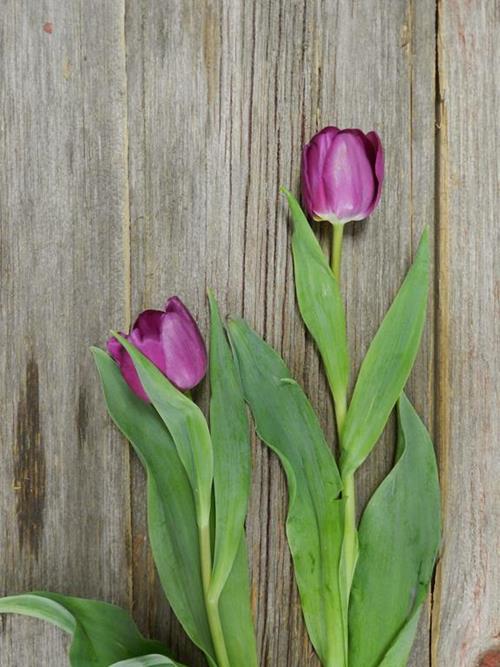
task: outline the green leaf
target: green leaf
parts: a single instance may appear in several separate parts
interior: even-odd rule
[[[154,654],[138,657],[125,660],[114,663],[109,667],[178,667],[182,667],[180,663],[176,663],[162,655]]]
[[[214,487],[216,512],[215,529],[215,549],[213,574],[211,591],[220,592],[231,570],[242,538],[249,496],[251,460],[248,423],[244,399],[239,378],[221,320],[217,304],[213,296],[209,294],[211,319],[210,350],[210,385],[211,389],[210,410],[210,428],[214,452]]]
[[[223,589],[219,602],[219,610],[224,633],[225,642],[231,666],[244,665],[250,667],[257,667],[258,663],[254,630],[250,601],[249,571],[246,540],[242,537],[240,544],[232,569]]]
[[[438,551],[440,538],[440,515],[439,484],[434,449],[428,433],[407,398],[402,394],[398,403],[399,425],[397,460],[391,472],[374,494],[363,515],[359,530],[359,557],[354,576],[349,613],[349,667],[405,667],[417,627],[419,613],[428,589]]]
[[[342,520],[341,503],[338,499],[341,488],[340,477],[332,454],[326,442],[316,416],[302,389],[292,378],[281,358],[242,321],[232,321],[228,326],[241,377],[244,394],[253,414],[258,435],[279,456],[287,477],[289,497],[289,504],[286,528],[306,623],[313,644],[323,664],[332,664],[333,656],[342,656],[344,652],[341,605],[341,596],[337,574],[342,540]]]
[[[416,599],[414,610],[407,621],[394,640],[389,649],[385,654],[379,666],[380,667],[406,667],[410,655],[411,649],[417,630],[419,620],[423,605],[429,590],[429,585],[424,587],[421,587]]]
[[[210,593],[219,603],[226,645],[231,664],[256,667],[258,663],[250,602],[249,579],[244,526],[247,510],[250,485],[251,455],[247,414],[239,377],[224,330],[215,298],[209,293],[211,320],[210,351],[210,428],[214,453],[215,537],[214,562]]]
[[[213,475],[213,456],[211,438],[204,415],[195,403],[174,387],[158,368],[130,342],[118,334],[113,334],[130,355],[141,382],[150,400],[167,427],[173,439],[180,459],[186,471],[194,494],[199,526],[207,526],[209,522]]]
[[[344,306],[338,282],[334,276],[318,241],[299,204],[290,192],[282,188],[288,200],[293,222],[292,248],[294,263],[295,284],[297,299],[301,315],[307,328],[315,341],[324,363],[327,376],[336,405],[345,406],[345,397],[349,372],[349,361]]]
[[[342,447],[341,468],[344,475],[353,473],[367,457],[383,431],[390,413],[399,397],[410,373],[417,354],[424,325],[427,300],[429,272],[429,254],[428,231],[426,228],[422,236],[414,262],[396,297],[369,348],[361,367],[347,415],[342,434]]]
[[[35,592],[0,599],[0,612],[20,614],[38,618],[52,623],[73,636],[69,654],[70,664],[74,667],[106,667],[117,661],[153,653],[164,656],[165,649],[161,643],[145,639],[139,632],[136,626],[126,611],[114,605],[98,601],[44,592]],[[157,664],[177,665],[163,656],[163,663]]]
[[[215,665],[213,649],[206,612],[202,586],[196,511],[191,484],[170,434],[154,408],[137,397],[129,388],[116,364],[105,352],[97,348],[92,348],[101,379],[108,410],[114,422],[133,446],[147,472],[148,519],[150,539],[153,555],[163,588],[174,612],[192,641],[205,652],[211,665]]]

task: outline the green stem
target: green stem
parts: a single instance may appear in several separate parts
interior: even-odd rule
[[[356,520],[356,496],[354,474],[342,475],[343,490],[342,495],[344,502],[344,531],[342,549],[342,563],[339,572],[344,594],[343,626],[345,653],[345,662],[347,666],[348,644],[348,608],[351,586],[358,553],[358,544]],[[344,225],[336,222],[333,226],[331,261],[331,268],[340,287],[341,281],[341,270],[342,246]],[[341,395],[334,398],[335,412],[339,444],[342,449],[342,435],[347,409],[347,387]]]
[[[207,616],[218,666],[219,667],[230,667],[218,606],[218,597],[213,597],[210,592],[210,587],[212,571],[211,543],[210,538],[210,530],[208,522],[199,527],[199,535],[201,566],[202,582],[204,593]]]
[[[331,267],[339,286],[341,282],[341,270],[342,248],[343,233],[344,229],[344,224],[338,223],[334,223],[333,226],[332,251],[331,256]]]

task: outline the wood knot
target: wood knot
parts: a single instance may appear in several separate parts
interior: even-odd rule
[[[500,646],[487,652],[481,656],[477,667],[500,667]]]
[[[18,526],[19,538],[21,549],[27,547],[32,555],[37,557],[41,538],[43,531],[43,525],[45,502],[46,464],[40,429],[39,388],[39,375],[37,363],[34,358],[30,358],[27,363],[24,387],[22,387],[17,409],[16,437],[13,450],[14,474],[13,488],[16,493],[16,511]]]

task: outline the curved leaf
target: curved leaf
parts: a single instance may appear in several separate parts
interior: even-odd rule
[[[429,585],[421,587],[414,606],[414,610],[405,624],[399,632],[378,667],[406,667],[410,655],[411,649],[417,630],[419,620],[423,605],[428,593]]]
[[[211,318],[210,337],[210,426],[214,455],[215,536],[214,562],[210,593],[218,601],[228,655],[232,665],[244,665],[248,667],[256,667],[258,663],[250,602],[249,579],[244,526],[247,510],[250,482],[251,455],[247,412],[239,377],[224,330],[215,298],[209,293]]]
[[[219,610],[224,633],[226,648],[232,666],[244,665],[246,667],[257,667],[258,662],[252,614],[250,603],[251,598],[249,578],[249,570],[246,541],[243,536],[231,571],[227,579],[219,600]]]
[[[138,657],[125,660],[114,663],[109,667],[182,667],[181,663],[177,663],[164,656],[157,654],[152,654],[144,656]]]
[[[113,335],[123,345],[130,356],[146,393],[171,434],[179,456],[188,476],[194,494],[199,526],[208,526],[210,513],[213,475],[213,456],[211,438],[204,415],[195,403],[174,387],[158,368],[130,342],[118,334]]]
[[[293,222],[292,250],[293,254],[296,295],[302,319],[317,345],[324,363],[328,380],[336,405],[343,404],[345,410],[345,397],[349,373],[349,359],[344,306],[338,282],[333,274],[319,243],[299,204],[290,192],[282,188],[288,200]]]
[[[98,601],[44,592],[34,592],[29,594],[16,595],[0,599],[0,612],[16,613],[38,618],[53,623],[71,635],[73,639],[69,653],[70,664],[74,667],[107,667],[114,662],[152,653],[164,655],[165,649],[160,642],[145,639],[139,632],[136,626],[126,611],[114,605]],[[171,660],[161,664],[176,665]]]
[[[125,436],[130,441],[147,472],[148,519],[150,539],[153,555],[163,588],[175,614],[194,643],[205,652],[211,664],[215,665],[213,648],[206,613],[201,576],[196,510],[191,485],[170,433],[154,408],[134,395],[124,380],[117,365],[105,352],[97,348],[92,349],[101,379],[108,410],[112,419]]]
[[[417,354],[424,325],[428,291],[429,269],[429,255],[428,228],[422,235],[418,250],[414,262],[395,299],[388,311],[363,360],[347,415],[342,434],[342,449],[341,468],[344,475],[353,473],[367,457],[383,431],[390,413],[399,397],[410,373]]]
[[[237,360],[245,397],[252,411],[259,436],[279,457],[286,473],[288,484],[289,504],[286,528],[306,623],[313,644],[323,664],[343,664],[344,647],[338,569],[342,537],[342,520],[341,503],[338,499],[341,488],[340,477],[332,454],[327,444],[316,416],[303,391],[293,379],[280,357],[242,321],[232,321],[229,325],[229,332]],[[337,655],[338,663],[330,662]]]
[[[214,488],[216,512],[215,517],[215,543],[213,577],[211,589],[220,592],[232,568],[242,537],[247,509],[250,486],[250,447],[248,423],[245,404],[240,382],[229,345],[226,339],[217,304],[213,296],[209,294],[211,318],[210,353],[210,428],[214,452]]]
[[[404,667],[410,651],[423,601],[427,592],[438,550],[440,537],[439,486],[434,449],[428,433],[404,393],[398,403],[399,425],[397,463],[372,497],[363,515],[359,530],[359,557],[354,576],[349,613],[349,667]]]

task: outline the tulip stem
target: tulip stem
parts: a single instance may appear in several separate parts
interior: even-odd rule
[[[212,560],[211,551],[210,528],[208,523],[199,526],[200,555],[201,565],[202,583],[203,587],[207,617],[218,667],[230,667],[218,606],[219,600],[219,596],[214,597],[211,593],[210,588],[212,572]]]
[[[344,595],[344,607],[342,616],[345,654],[345,661],[347,665],[348,645],[348,606],[353,577],[358,555],[358,541],[356,519],[356,495],[354,475],[351,473],[342,475],[342,497],[344,504],[344,530],[341,561],[339,565],[341,583]],[[332,241],[331,264],[332,271],[339,285],[341,281],[341,268],[343,233],[344,225],[336,222],[333,226]],[[342,433],[347,410],[347,397],[346,392],[334,402],[339,444],[342,449]]]
[[[332,249],[331,258],[331,267],[339,286],[341,281],[341,270],[342,248],[344,225],[343,223],[334,223],[333,226]]]

